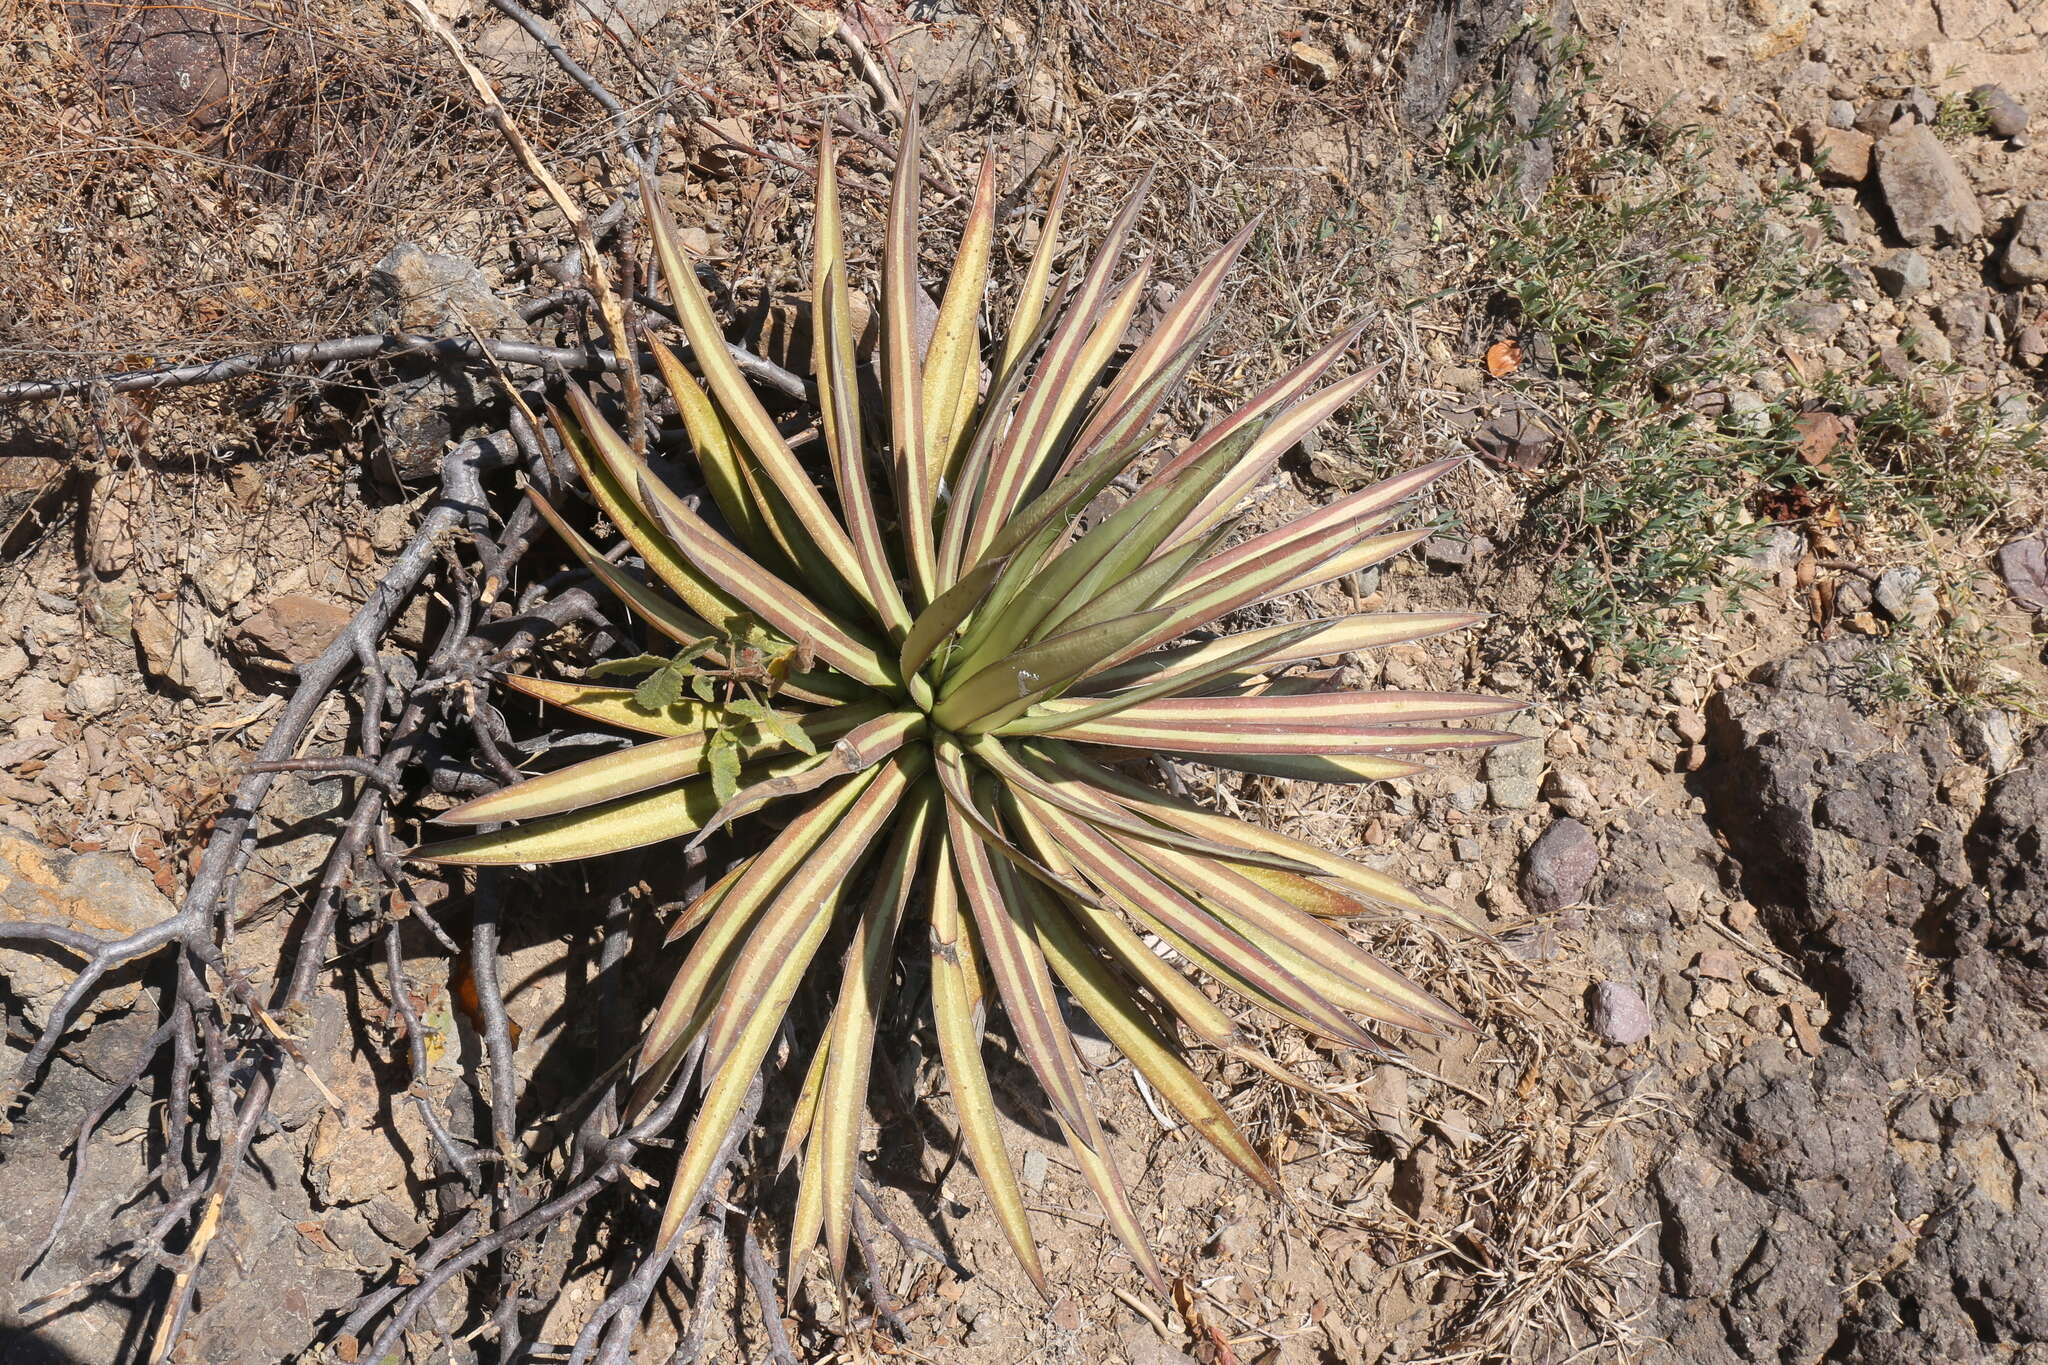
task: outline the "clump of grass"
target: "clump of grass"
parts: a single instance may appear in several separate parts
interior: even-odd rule
[[[1765,362],[1765,332],[1796,297],[1837,283],[1781,220],[1817,208],[1788,180],[1749,200],[1716,192],[1705,169],[1709,138],[1699,129],[1649,120],[1626,120],[1607,136],[1562,112],[1586,102],[1588,81],[1570,82],[1534,121],[1560,138],[1557,175],[1538,200],[1526,205],[1501,178],[1497,105],[1469,105],[1449,150],[1452,165],[1484,185],[1476,275],[1506,331],[1555,355],[1548,375],[1537,365],[1509,382],[1560,420],[1560,453],[1528,484],[1524,544],[1548,547],[1551,608],[1579,624],[1589,648],[1618,650],[1633,666],[1654,666],[1675,656],[1671,614],[1730,582],[1770,528],[1749,510],[1757,490],[1802,476],[1778,415],[1699,400],[1716,389],[1740,390]]]
[[[2013,520],[2033,504],[2014,493],[2044,467],[2038,424],[2017,423],[1989,396],[1955,394],[1937,366],[1922,365],[1904,380],[1856,356],[1842,372],[1784,372],[1777,339],[1798,321],[1795,305],[1823,306],[1846,293],[1846,281],[1804,219],[1825,225],[1831,205],[1787,176],[1746,195],[1717,186],[1707,132],[1599,104],[1588,69],[1568,53],[1551,99],[1517,130],[1504,92],[1486,92],[1463,106],[1444,151],[1447,167],[1473,185],[1478,200],[1466,231],[1475,253],[1471,282],[1492,314],[1488,334],[1516,336],[1539,363],[1526,364],[1503,382],[1549,415],[1561,438],[1551,460],[1519,486],[1526,505],[1517,545],[1545,570],[1546,609],[1575,626],[1568,647],[1656,669],[1685,655],[1684,609],[1749,583],[1751,558],[1778,525],[1804,523],[1837,539]],[[1557,174],[1532,202],[1512,172],[1514,144],[1534,133],[1554,138]],[[1801,415],[1819,408],[1851,418],[1854,432],[1817,465],[1801,458]]]

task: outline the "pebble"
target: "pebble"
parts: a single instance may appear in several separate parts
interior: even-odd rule
[[[1440,533],[1425,539],[1420,548],[1425,563],[1433,570],[1439,572],[1455,572],[1469,567],[1477,561],[1491,554],[1494,548],[1490,540],[1483,536],[1467,536],[1448,533]]]
[[[2013,599],[2030,612],[2048,612],[2048,534],[2013,540],[2000,548],[1996,557],[1999,573]]]
[[[1482,765],[1492,804],[1499,810],[1529,810],[1536,805],[1546,761],[1544,746],[1539,742],[1508,742],[1488,752]],[[1514,717],[1500,728],[1535,739],[1541,732],[1541,724],[1524,712]]]
[[[1917,251],[1898,251],[1873,261],[1870,268],[1880,287],[1893,299],[1905,299],[1924,291],[1931,284],[1931,268],[1926,258]]]
[[[1875,146],[1877,178],[1899,235],[1909,245],[1925,245],[1939,241],[1967,242],[1984,235],[1984,213],[1968,181],[1938,137],[1926,126],[1912,125],[1884,135]]]
[[[1764,965],[1756,968],[1749,974],[1749,980],[1757,989],[1768,995],[1779,996],[1786,994],[1791,988],[1791,979],[1783,972],[1771,966]]]
[[[111,675],[99,673],[82,673],[65,689],[64,698],[66,709],[74,715],[82,717],[95,717],[112,710],[120,700],[119,682]]]
[[[1599,843],[1581,821],[1567,817],[1553,822],[1524,854],[1521,876],[1521,894],[1532,909],[1549,914],[1581,901],[1600,863]]]
[[[1995,84],[1982,84],[1973,88],[1971,94],[1986,117],[1989,131],[1996,136],[2009,139],[2021,137],[2030,125],[2030,112],[2007,91]]]
[[[1893,621],[1923,626],[1929,624],[1938,612],[1938,604],[1931,588],[1923,585],[1923,575],[1918,569],[1902,566],[1885,571],[1878,579],[1873,591],[1873,597],[1877,610]]]
[[[1607,1042],[1627,1047],[1642,1041],[1650,1035],[1652,1028],[1651,1015],[1642,995],[1631,986],[1612,981],[1602,981],[1595,986],[1590,1005],[1590,1019],[1593,1030]]]
[[[2012,232],[2000,259],[2000,275],[2004,282],[2015,287],[2048,283],[2048,200],[2036,200],[2022,206],[2015,218]]]
[[[1853,129],[1855,123],[1856,111],[1854,104],[1847,99],[1834,99],[1829,104],[1826,121],[1829,128],[1842,129]]]
[[[1800,131],[1809,162],[1815,166],[1823,184],[1852,185],[1863,183],[1870,173],[1874,140],[1868,133],[1824,124],[1809,124]]]

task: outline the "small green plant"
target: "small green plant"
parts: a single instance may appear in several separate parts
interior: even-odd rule
[[[1457,1014],[1363,950],[1331,922],[1377,907],[1455,921],[1445,906],[1379,872],[1156,791],[1114,764],[1161,753],[1240,771],[1346,783],[1402,777],[1427,750],[1481,748],[1511,737],[1455,725],[1517,706],[1482,695],[1334,691],[1293,666],[1470,626],[1468,614],[1353,615],[1174,643],[1239,609],[1349,575],[1410,547],[1427,532],[1395,526],[1404,501],[1458,462],[1405,472],[1274,529],[1243,537],[1232,514],[1291,447],[1374,380],[1369,371],[1317,387],[1357,334],[1340,336],[1194,440],[1146,467],[1155,413],[1198,357],[1242,235],[1205,264],[1121,367],[1111,364],[1150,285],[1146,263],[1122,271],[1143,188],[1122,208],[1093,259],[1049,291],[1065,196],[1063,174],[1001,333],[985,349],[980,329],[996,218],[993,170],[984,169],[927,351],[916,338],[918,141],[914,120],[903,136],[881,257],[880,409],[863,402],[830,137],[820,147],[812,285],[819,428],[832,491],[822,490],[729,356],[712,306],[651,185],[645,195],[657,257],[702,377],[653,344],[716,514],[693,509],[578,388],[552,418],[592,497],[645,569],[599,552],[547,501],[535,504],[595,577],[675,649],[599,666],[636,686],[509,677],[511,686],[649,741],[510,786],[443,814],[448,823],[507,826],[417,850],[415,858],[450,864],[544,864],[707,835],[762,807],[786,817],[684,913],[674,932],[690,945],[638,1049],[629,1112],[640,1115],[673,1086],[702,1093],[670,1186],[662,1242],[695,1203],[798,991],[828,989],[810,970],[827,945],[844,946],[829,1025],[816,1048],[784,1144],[803,1177],[788,1248],[792,1275],[820,1240],[843,1277],[870,1060],[899,950],[925,959],[934,1027],[968,1148],[1012,1246],[1035,1283],[1046,1285],[982,1060],[984,1010],[999,1005],[1073,1155],[1141,1269],[1164,1287],[1114,1165],[1061,1009],[1062,986],[1160,1094],[1227,1158],[1269,1187],[1275,1173],[1181,1056],[1181,1033],[1289,1081],[1196,981],[1197,973],[1284,1019],[1349,1048],[1383,1047],[1359,1021],[1428,1031],[1466,1027]],[[1134,492],[1090,525],[1080,515],[1123,475]]]

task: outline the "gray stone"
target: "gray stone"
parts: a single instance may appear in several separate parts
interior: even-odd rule
[[[1939,608],[1931,587],[1923,583],[1924,576],[1918,569],[1902,566],[1885,571],[1880,575],[1873,589],[1873,599],[1878,611],[1895,622],[1922,625],[1930,624]]]
[[[1826,118],[1827,126],[1837,129],[1852,129],[1855,123],[1856,109],[1852,101],[1839,99],[1830,101]]]
[[[2030,123],[2030,112],[2014,97],[2002,87],[1994,84],[1980,84],[1970,92],[1978,107],[1986,117],[1989,131],[1996,136],[2009,139],[2018,137],[2025,133]]]
[[[1870,266],[1873,275],[1886,294],[1895,299],[1905,299],[1923,291],[1931,284],[1931,268],[1926,258],[1917,251],[1898,251],[1873,261]]]
[[[1846,617],[1853,617],[1871,611],[1874,605],[1871,582],[1861,574],[1849,574],[1840,580],[1836,588],[1835,605],[1837,614]]]
[[[1909,119],[1910,115],[1903,103],[1896,99],[1878,99],[1865,106],[1855,119],[1853,126],[1875,138],[1884,136],[1903,119]]]
[[[1984,214],[1967,179],[1936,135],[1927,127],[1915,125],[1886,134],[1877,141],[1875,155],[1877,178],[1899,235],[1909,245],[1971,241],[1984,234]]]
[[[1652,1031],[1652,1016],[1642,996],[1634,987],[1611,981],[1602,981],[1593,988],[1590,1005],[1591,1028],[1604,1040],[1615,1045],[1628,1046],[1644,1041]]]
[[[2019,760],[2020,749],[2010,714],[2001,710],[1972,710],[1961,714],[1956,723],[1958,746],[1966,756],[1983,763],[1993,777],[2005,775]]]
[[[427,252],[414,243],[400,243],[374,268],[369,281],[385,298],[380,320],[400,331],[446,336],[462,335],[469,327],[489,337],[524,332],[524,326],[513,309],[494,293],[476,265],[457,256]]]
[[[1440,572],[1455,572],[1469,567],[1492,553],[1493,547],[1490,540],[1482,536],[1470,536],[1452,533],[1440,533],[1429,537],[1420,546],[1423,561],[1433,570]]]
[[[1996,556],[1999,573],[2015,601],[2030,612],[2048,612],[2048,535],[2038,535],[2012,541],[2000,548]]]
[[[100,716],[112,710],[120,701],[120,687],[117,679],[108,674],[89,672],[81,674],[69,684],[64,693],[65,706],[73,715],[85,718]]]
[[[1524,854],[1521,878],[1521,895],[1531,908],[1543,912],[1554,912],[1581,901],[1599,865],[1599,847],[1592,833],[1576,819],[1566,818],[1553,822]]]
[[[1501,728],[1531,738],[1521,743],[1506,743],[1488,752],[1482,765],[1492,804],[1499,809],[1530,809],[1537,804],[1545,761],[1544,745],[1541,740],[1542,728],[1526,711],[1512,718]]]
[[[2048,283],[2048,201],[2036,200],[2022,206],[2015,218],[2013,228],[2000,259],[2000,275],[2004,282],[2015,287]]]

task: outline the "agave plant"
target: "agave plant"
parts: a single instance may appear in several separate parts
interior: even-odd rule
[[[520,692],[652,740],[519,783],[444,813],[443,821],[500,827],[416,852],[444,864],[542,864],[706,835],[767,805],[784,816],[673,925],[689,948],[637,1051],[633,1111],[686,1083],[703,1091],[669,1193],[663,1240],[695,1203],[795,995],[830,988],[812,968],[824,944],[845,940],[834,999],[783,1147],[802,1175],[789,1246],[793,1274],[822,1237],[834,1274],[843,1276],[871,1053],[899,953],[928,959],[932,1020],[966,1145],[1011,1246],[1036,1285],[1046,1285],[983,1065],[984,1013],[996,1001],[1081,1170],[1144,1274],[1161,1282],[1112,1157],[1063,1013],[1062,989],[1193,1128],[1257,1182],[1275,1185],[1270,1167],[1183,1058],[1186,1038],[1285,1076],[1198,983],[1205,977],[1282,1020],[1349,1048],[1385,1050],[1368,1025],[1440,1032],[1464,1021],[1331,924],[1374,908],[1456,919],[1446,907],[1380,872],[1159,791],[1115,765],[1156,755],[1284,778],[1360,783],[1412,774],[1423,751],[1484,746],[1513,737],[1446,724],[1514,708],[1507,700],[1454,694],[1340,691],[1291,667],[1455,630],[1479,618],[1452,614],[1358,614],[1174,642],[1238,609],[1348,575],[1405,550],[1425,531],[1392,528],[1404,500],[1448,469],[1439,462],[1352,494],[1281,527],[1238,540],[1232,513],[1293,445],[1372,382],[1369,372],[1316,387],[1356,338],[1347,332],[1180,449],[1162,451],[1153,419],[1195,360],[1245,231],[1208,262],[1118,365],[1150,278],[1145,261],[1119,275],[1144,188],[1123,207],[1090,260],[1053,288],[1067,185],[1062,171],[1004,326],[981,332],[995,228],[993,171],[984,167],[929,340],[918,333],[918,138],[905,134],[882,243],[878,403],[863,403],[832,143],[820,140],[811,303],[825,492],[729,355],[714,310],[651,185],[645,197],[656,254],[699,373],[651,342],[715,512],[694,510],[577,389],[551,417],[594,500],[645,568],[599,552],[544,500],[539,510],[597,578],[675,651],[612,665],[635,686],[507,678]],[[1116,481],[1131,494],[1105,516],[1082,515]]]

